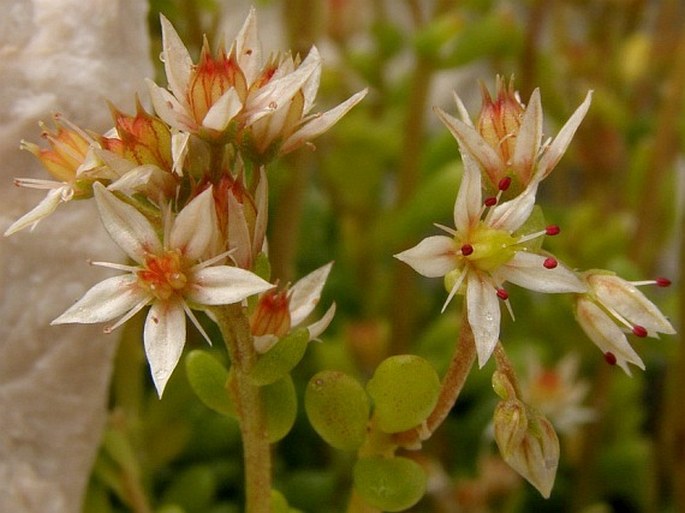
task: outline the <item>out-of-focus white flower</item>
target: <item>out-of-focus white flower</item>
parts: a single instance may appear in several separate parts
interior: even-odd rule
[[[254,339],[255,348],[260,353],[265,353],[275,345],[278,341],[300,325],[312,312],[318,303],[324,286],[332,266],[332,262],[315,270],[299,280],[289,289],[278,291],[267,291],[260,295],[257,306],[250,319],[251,329]],[[333,303],[326,312],[321,319],[307,326],[310,340],[318,338],[329,325],[335,315],[335,303]]]
[[[144,345],[155,385],[160,396],[181,355],[186,339],[186,314],[203,334],[205,334],[191,310],[206,306],[237,303],[249,296],[270,289],[272,285],[250,272],[236,267],[215,264],[227,255],[222,254],[207,258],[207,251],[216,236],[216,217],[211,188],[206,190],[190,202],[175,218],[168,212],[165,221],[163,241],[158,235],[151,222],[132,206],[120,200],[102,185],[96,183],[93,189],[103,223],[112,238],[136,264],[132,266],[99,262],[95,264],[125,271],[128,273],[107,279],[91,288],[80,300],[55,320],[51,324],[105,322],[119,318],[115,324],[106,328],[108,332],[121,325],[146,306],[151,306],[144,325]]]
[[[664,287],[670,283],[663,279],[638,282],[629,282],[607,271],[591,270],[581,275],[588,288],[587,293],[578,296],[576,302],[576,317],[583,330],[605,355],[607,362],[613,365],[617,364],[630,376],[629,362],[644,370],[645,366],[642,360],[629,343],[625,333],[629,332],[639,337],[651,337],[658,338],[658,333],[669,334],[676,334],[672,325],[654,304],[635,287],[639,285],[655,284]]]
[[[464,153],[464,173],[454,208],[454,229],[441,226],[450,236],[432,236],[423,240],[415,247],[395,255],[423,275],[429,277],[444,277],[449,294],[443,310],[457,292],[465,293],[468,319],[474,334],[479,363],[481,367],[487,362],[499,338],[501,312],[498,300],[508,300],[508,293],[501,287],[507,281],[532,290],[549,293],[584,292],[587,288],[572,271],[560,264],[554,257],[534,250],[526,244],[537,237],[559,233],[555,225],[536,233],[521,235],[515,234],[529,217],[534,206],[537,183],[533,181],[518,197],[498,205],[488,199],[483,203],[481,189],[481,175],[476,163]],[[510,180],[503,179],[500,189],[506,189]]]

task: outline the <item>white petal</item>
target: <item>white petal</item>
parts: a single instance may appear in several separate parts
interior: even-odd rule
[[[321,65],[315,69],[315,70],[309,77],[302,88],[304,99],[303,110],[302,112],[306,115],[312,108],[320,85],[321,69]],[[315,46],[311,46],[310,53],[315,52],[315,57],[320,58],[318,50]]]
[[[608,307],[613,309],[630,322],[645,328],[652,334],[657,333],[674,334],[675,330],[667,319],[660,311],[645,295],[629,282],[615,275],[603,274],[593,274],[588,277],[588,282],[592,290],[600,301]]]
[[[468,153],[479,165],[487,174],[492,182],[496,184],[499,176],[506,167],[500,156],[494,150],[473,127],[451,116],[438,108],[433,109],[438,116],[447,127],[458,142],[463,153]]]
[[[179,176],[183,176],[183,168],[187,154],[189,150],[190,133],[186,132],[175,132],[171,138],[171,150],[173,163],[173,167],[172,171]]]
[[[546,293],[581,293],[587,291],[587,287],[574,272],[560,263],[553,269],[546,269],[543,264],[548,257],[519,250],[510,261],[500,267],[494,274],[497,280],[510,282],[520,286],[534,291]]]
[[[480,219],[482,207],[481,174],[479,169],[469,154],[462,153],[463,167],[464,165],[462,178],[456,199],[453,212],[455,227],[458,232],[467,233]]]
[[[543,123],[542,111],[539,88],[536,88],[532,94],[523,116],[518,134],[516,140],[514,154],[512,160],[512,165],[514,169],[520,172],[524,170],[528,173],[531,173],[535,166],[538,152],[540,148],[542,136],[542,121]],[[528,174],[520,177],[524,183],[529,183],[531,176]]]
[[[176,299],[175,301],[155,302],[152,306],[147,316],[144,328],[144,344],[146,356],[150,366],[154,383],[160,398],[169,379],[181,356],[186,338],[186,327],[185,314],[182,301]]]
[[[244,211],[244,207],[235,197],[232,191],[228,190],[228,248],[232,251],[231,257],[238,266],[244,268],[251,268],[253,261],[253,244],[250,238],[249,228]]]
[[[255,194],[255,207],[257,212],[256,217],[252,245],[252,254],[256,255],[261,251],[264,244],[268,218],[268,180],[264,166],[261,166],[259,170],[260,175]]]
[[[134,260],[139,263],[143,262],[146,253],[150,252],[155,253],[161,251],[162,247],[156,232],[148,220],[136,209],[120,200],[101,184],[96,182],[93,187],[94,194],[103,224],[114,241]]]
[[[296,149],[304,143],[313,139],[320,135],[340,120],[347,112],[364,98],[369,90],[365,89],[357,93],[341,104],[334,108],[322,114],[315,116],[312,120],[305,124],[291,135],[283,144],[280,150],[281,154],[285,154]]]
[[[241,268],[226,266],[213,266],[197,270],[193,275],[192,282],[187,289],[186,297],[197,304],[206,305],[223,305],[236,303],[252,295],[271,289],[273,285],[252,273]]]
[[[496,206],[488,213],[486,221],[489,226],[507,231],[511,233],[521,227],[530,216],[535,205],[538,183],[539,182],[533,181],[518,196],[506,202]]]
[[[11,235],[29,226],[34,226],[40,221],[54,212],[60,203],[64,202],[64,193],[67,189],[71,191],[71,186],[66,185],[50,190],[45,197],[37,206],[14,222],[4,233],[5,237]]]
[[[565,152],[572,138],[587,112],[591,104],[592,91],[588,91],[585,99],[565,124],[539,161],[537,175],[535,178],[539,181],[545,178],[553,169],[557,164]]]
[[[153,164],[148,164],[134,167],[110,184],[107,189],[111,191],[119,191],[131,196],[135,193],[144,193],[152,199],[156,199],[163,198],[165,192],[173,191],[175,187],[175,182],[170,173]]]
[[[218,131],[224,131],[232,119],[242,110],[243,106],[240,98],[235,88],[231,87],[213,104],[206,114],[201,123],[204,127]]]
[[[235,40],[235,47],[238,64],[246,79],[249,88],[259,74],[262,66],[262,58],[261,43],[258,35],[257,24],[257,20],[255,8],[251,7],[247,17]]]
[[[493,352],[499,339],[501,314],[498,297],[494,286],[486,280],[482,280],[477,272],[469,272],[467,279],[467,290],[466,294],[468,319],[473,333],[478,357],[479,367],[483,367]]]
[[[291,288],[289,306],[292,327],[297,326],[312,312],[318,303],[322,291],[333,264],[332,262],[321,267],[310,273],[295,283]]]
[[[163,48],[162,53],[165,71],[169,87],[174,94],[179,99],[184,98],[187,90],[190,75],[193,64],[189,53],[185,46],[172,25],[162,14],[160,16],[162,30]]]
[[[191,131],[195,130],[195,124],[188,111],[175,97],[166,90],[160,87],[149,79],[145,79],[155,112],[160,118],[172,127],[180,130]]]
[[[148,294],[135,285],[137,280],[136,276],[132,274],[127,274],[106,279],[92,287],[83,297],[61,315],[51,322],[51,324],[79,323],[88,324],[110,321],[124,314],[149,297]]]
[[[169,244],[171,248],[178,249],[191,261],[201,258],[205,253],[210,243],[214,238],[217,225],[212,188],[209,187],[191,201],[183,208],[174,221],[171,231]]]
[[[253,344],[258,354],[263,354],[270,350],[280,339],[276,335],[270,334],[264,334],[266,335],[253,336]]]
[[[469,114],[463,102],[459,96],[454,91],[453,93],[454,99],[460,116],[463,122],[468,126],[472,127],[474,126]]]
[[[616,358],[617,363],[629,376],[631,372],[627,364],[631,363],[644,370],[645,366],[642,360],[630,345],[624,333],[605,312],[590,300],[580,296],[577,303],[576,314],[577,320],[590,339],[596,344],[603,353],[611,352]]]
[[[327,328],[330,324],[335,314],[336,308],[335,302],[329,308],[322,318],[314,323],[310,324],[307,328],[309,332],[310,341],[311,340],[317,339]]]
[[[422,275],[428,277],[441,277],[453,270],[456,266],[456,254],[457,250],[453,239],[445,236],[432,236],[422,240],[418,245],[393,256],[398,259],[410,265],[413,269]]]

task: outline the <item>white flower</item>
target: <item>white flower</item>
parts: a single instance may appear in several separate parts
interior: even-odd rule
[[[468,319],[474,334],[480,367],[486,363],[499,339],[501,313],[498,299],[507,300],[508,296],[502,285],[507,281],[535,291],[551,293],[584,292],[586,287],[575,274],[549,255],[537,253],[526,245],[528,241],[546,234],[556,234],[559,228],[551,226],[541,232],[524,235],[515,234],[529,217],[534,206],[537,182],[532,182],[520,195],[497,206],[488,199],[488,206],[484,205],[482,200],[480,171],[471,158],[464,153],[464,174],[454,207],[454,229],[438,226],[452,236],[430,236],[416,246],[394,256],[409,265],[422,275],[429,277],[444,277],[449,294],[443,310],[454,295],[464,289]]]
[[[524,108],[511,86],[507,87],[498,76],[497,87],[497,99],[493,102],[486,90],[483,94],[483,108],[478,123],[478,128],[474,126],[460,98],[455,93],[455,99],[462,120],[456,119],[440,109],[435,109],[437,114],[459,143],[462,152],[467,153],[474,159],[495,187],[504,176],[515,176],[524,187],[534,180],[539,182],[550,174],[565,152],[576,130],[589,109],[592,92],[588,92],[585,99],[562,128],[554,140],[543,142],[542,135],[543,116],[539,89],[535,89],[530,98],[528,106]]]
[[[261,295],[257,307],[251,317],[251,326],[256,350],[260,353],[265,353],[270,349],[282,338],[294,329],[300,326],[312,312],[318,303],[324,286],[333,264],[329,263],[313,271],[296,282],[289,290],[279,291],[268,291]],[[325,313],[322,318],[306,327],[310,340],[317,339],[329,325],[335,315],[335,303],[333,303]]]
[[[588,287],[588,293],[578,296],[576,304],[576,318],[585,332],[604,354],[608,363],[618,365],[630,376],[629,362],[644,370],[644,363],[629,343],[625,333],[630,332],[639,337],[651,336],[658,339],[658,334],[676,334],[675,330],[658,308],[637,289],[636,285],[656,284],[662,286],[667,284],[667,280],[660,280],[641,282],[629,282],[607,271],[587,271],[582,276]]]
[[[103,223],[112,238],[136,264],[132,266],[101,262],[96,264],[124,271],[128,273],[107,279],[91,288],[80,300],[55,320],[51,324],[105,322],[120,318],[115,324],[106,328],[107,333],[121,325],[146,306],[151,306],[145,322],[144,337],[145,352],[151,368],[153,380],[160,396],[182,353],[186,337],[186,314],[206,337],[190,308],[237,303],[249,296],[270,289],[272,285],[250,272],[239,268],[215,264],[227,255],[223,254],[206,259],[208,250],[216,236],[216,219],[211,187],[193,199],[174,219],[169,212],[165,220],[163,241],[146,217],[130,205],[120,200],[98,182],[93,189]]]

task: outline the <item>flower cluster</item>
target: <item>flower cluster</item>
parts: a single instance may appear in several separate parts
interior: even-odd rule
[[[113,322],[104,329],[109,333],[148,306],[143,342],[155,385],[160,396],[179,360],[186,341],[186,316],[209,343],[210,339],[192,310],[204,310],[212,317],[211,307],[241,303],[251,296],[262,294],[249,308],[256,352],[266,352],[314,310],[330,270],[330,264],[312,273],[285,292],[273,292],[274,286],[256,273],[255,263],[264,250],[268,209],[268,187],[265,166],[276,156],[291,152],[327,130],[366,95],[363,90],[328,112],[311,114],[321,75],[321,57],[314,47],[303,61],[286,53],[263,61],[254,8],[227,52],[225,43],[213,55],[206,39],[198,63],[194,63],[170,22],[162,17],[163,58],[169,90],[147,81],[154,113],[147,112],[138,100],[136,114],[128,115],[110,105],[115,126],[104,135],[86,131],[56,115],[54,130],[43,129],[50,148],[24,142],[23,147],[36,155],[56,181],[16,179],[18,186],[49,189],[46,199],[8,228],[5,236],[35,225],[64,203],[77,199],[94,199],[106,231],[131,260],[131,265],[103,262],[92,263],[124,272],[97,284],[52,324]],[[333,319],[333,306],[322,319],[307,328],[311,340],[318,337]]]

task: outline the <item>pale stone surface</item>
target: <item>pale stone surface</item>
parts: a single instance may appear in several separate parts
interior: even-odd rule
[[[100,326],[49,326],[49,322],[67,308],[91,286],[109,273],[86,264],[87,259],[116,260],[121,256],[102,230],[92,203],[79,202],[66,205],[31,232],[27,231],[0,240],[0,457],[0,511],[16,513],[77,513],[80,509],[81,500],[104,423],[108,383],[118,334],[104,335]],[[132,112],[134,91],[144,91],[143,78],[153,75],[146,24],[147,2],[137,0],[0,0],[0,167],[0,233],[43,198],[44,192],[13,187],[12,177],[48,178],[33,156],[17,148],[22,138],[39,143],[38,119],[48,120],[54,111],[84,127],[103,132],[111,126],[111,117],[103,99],[108,98],[125,111]]]

